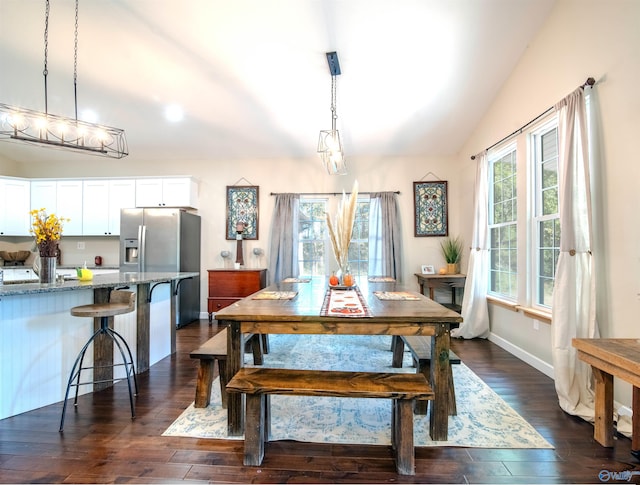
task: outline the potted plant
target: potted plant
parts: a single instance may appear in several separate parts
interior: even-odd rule
[[[463,243],[460,237],[458,236],[454,238],[448,237],[441,242],[441,248],[443,256],[447,265],[447,274],[455,274],[459,273],[459,264],[462,256],[463,248]]]

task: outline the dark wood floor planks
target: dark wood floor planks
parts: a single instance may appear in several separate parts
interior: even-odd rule
[[[242,464],[243,442],[159,436],[194,399],[197,362],[189,358],[189,352],[219,330],[202,321],[178,330],[176,355],[164,359],[138,378],[140,391],[136,403],[137,420],[130,420],[126,383],[80,398],[78,412],[69,409],[63,435],[57,432],[62,403],[56,404],[0,421],[0,483],[386,483],[600,483],[600,470],[625,472],[640,471],[639,463],[630,455],[630,440],[619,436],[613,448],[604,448],[593,441],[593,425],[564,413],[558,406],[553,381],[490,342],[483,340],[454,340],[451,345],[464,362],[556,447],[552,450],[443,448],[416,448],[416,476],[397,476],[391,451],[388,447],[332,444],[304,444],[293,442],[270,442],[262,467],[246,467]],[[639,476],[633,475],[625,482],[640,482]]]

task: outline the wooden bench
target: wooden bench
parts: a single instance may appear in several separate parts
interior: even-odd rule
[[[227,377],[226,367],[227,353],[227,329],[225,328],[211,338],[197,349],[190,353],[190,357],[194,359],[199,359],[199,361],[194,408],[204,408],[209,406],[214,374],[214,365],[217,360],[220,379],[222,408],[227,408],[227,395],[226,391]],[[263,351],[266,353],[262,346],[262,341],[260,334],[246,334],[244,337],[245,344],[250,345],[253,355],[254,365],[262,365],[263,361]]]
[[[393,353],[392,362],[392,367],[401,369],[403,358],[405,343],[412,354],[414,365],[419,373],[423,374],[427,380],[430,380],[431,344],[431,338],[423,336],[394,336],[392,342],[392,349]],[[450,366],[448,376],[449,394],[449,399],[448,403],[449,415],[457,415],[454,381]],[[415,409],[416,414],[427,414],[428,401],[423,402],[416,402]],[[451,349],[449,352],[449,364],[460,364],[461,360]]]
[[[434,399],[434,393],[422,373],[381,373],[262,368],[250,368],[244,367],[227,383],[227,392],[246,393],[245,434],[244,465],[259,466],[264,458],[265,445],[269,437],[270,421],[269,396],[273,394],[365,398],[388,398],[393,400],[391,430],[391,440],[395,455],[397,473],[405,475],[415,475],[415,456],[413,440],[413,402]]]

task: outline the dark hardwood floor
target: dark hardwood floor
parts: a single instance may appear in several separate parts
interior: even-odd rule
[[[137,417],[133,422],[130,418],[126,383],[119,383],[113,388],[80,398],[78,411],[69,409],[63,435],[58,432],[62,403],[56,404],[0,421],[0,483],[166,483],[189,482],[242,483],[601,483],[600,470],[628,472],[617,480],[610,477],[612,483],[639,482],[640,465],[630,454],[630,440],[619,436],[613,448],[604,448],[593,441],[593,425],[566,414],[559,409],[552,380],[486,340],[454,341],[451,345],[462,360],[555,446],[551,450],[508,449],[416,448],[416,476],[397,476],[390,448],[381,446],[307,444],[292,442],[269,442],[262,467],[246,467],[242,464],[243,442],[166,437],[160,435],[194,399],[196,362],[189,358],[188,353],[219,329],[202,320],[177,331],[178,352],[158,363],[139,377],[139,394],[136,405]]]

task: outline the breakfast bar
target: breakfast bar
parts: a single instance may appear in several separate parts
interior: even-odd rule
[[[199,276],[199,272],[120,272],[94,276],[89,282],[71,279],[48,285],[37,283],[0,285],[0,419],[63,400],[67,378],[74,360],[82,346],[99,326],[99,319],[88,326],[86,320],[72,317],[69,310],[74,306],[106,302],[112,289],[128,289],[137,293],[136,311],[115,318],[115,325],[129,343],[135,356],[137,374],[147,371],[150,365],[176,351],[176,289],[182,280]],[[96,365],[107,364],[113,359],[113,349],[98,345],[94,347],[92,359]],[[112,367],[104,372],[113,372]]]

